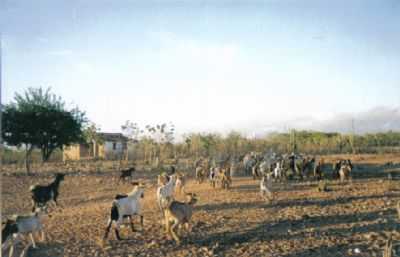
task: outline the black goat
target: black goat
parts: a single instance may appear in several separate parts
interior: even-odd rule
[[[119,180],[119,181],[124,180],[129,177],[131,180],[132,178],[132,173],[135,172],[135,167],[131,167],[131,168],[121,170],[121,174]]]
[[[33,205],[32,212],[34,212],[36,208],[36,207],[40,207],[46,205],[46,203],[50,201],[52,199],[57,207],[57,199],[59,194],[58,189],[59,191],[60,182],[64,180],[64,178],[65,174],[59,173],[56,176],[55,180],[50,184],[46,186],[38,185],[34,185],[30,187],[30,189],[32,196],[32,201]]]

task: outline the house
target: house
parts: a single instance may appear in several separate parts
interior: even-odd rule
[[[125,158],[127,151],[127,143],[128,139],[120,133],[97,133],[99,140],[86,144],[76,144],[69,146],[63,147],[63,161],[74,160],[106,159],[110,160],[114,160],[118,159]]]

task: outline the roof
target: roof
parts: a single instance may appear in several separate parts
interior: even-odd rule
[[[128,141],[128,138],[126,137],[121,133],[106,133],[102,132],[104,133],[97,133],[99,137],[103,139],[105,141],[114,141],[112,142],[119,141]]]

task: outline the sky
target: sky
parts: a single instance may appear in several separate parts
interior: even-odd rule
[[[400,110],[400,0],[345,0],[331,1],[319,0],[213,1],[150,1],[74,0],[66,1],[44,0],[33,1],[3,0],[0,4],[0,23],[2,46],[2,102],[10,102],[16,92],[22,92],[29,87],[50,87],[71,106],[78,106],[87,113],[87,117],[107,132],[118,132],[127,119],[136,122],[141,126],[165,122],[173,122],[178,133],[209,131],[225,132],[232,129],[255,132],[284,129],[297,122],[306,123],[309,128],[343,115],[351,116],[377,109]]]

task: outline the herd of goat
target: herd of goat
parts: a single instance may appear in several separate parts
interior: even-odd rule
[[[232,178],[238,170],[244,170],[246,175],[252,175],[254,179],[260,179],[260,196],[268,202],[273,200],[272,182],[280,182],[291,179],[301,179],[312,177],[320,180],[323,176],[322,171],[323,160],[312,157],[303,157],[295,155],[280,155],[272,154],[264,156],[254,153],[249,153],[237,161],[230,158],[217,164],[207,159],[200,159],[195,162],[195,178],[198,184],[208,180],[212,187],[219,186],[224,189],[229,189],[232,183]],[[13,256],[14,247],[19,239],[23,239],[25,235],[29,235],[33,247],[37,248],[32,234],[41,232],[41,241],[45,240],[43,217],[49,215],[47,206],[52,202],[56,207],[61,183],[64,179],[65,174],[57,173],[53,182],[46,186],[40,185],[34,185],[30,187],[32,202],[32,213],[27,215],[16,215],[2,223],[2,251],[9,249],[9,257]],[[157,203],[161,213],[167,234],[180,244],[180,240],[176,230],[183,225],[190,231],[190,221],[193,210],[193,206],[199,198],[193,193],[187,193],[185,189],[186,176],[181,172],[176,172],[175,167],[171,165],[171,170],[158,175],[156,195]],[[132,231],[135,231],[133,220],[134,216],[139,216],[141,225],[143,230],[143,220],[141,200],[144,196],[146,184],[131,181],[133,188],[128,194],[117,194],[112,202],[109,219],[104,234],[103,240],[107,239],[113,223],[116,239],[121,240],[119,230],[125,219],[129,219]],[[350,174],[353,167],[350,160],[340,160],[334,164],[333,171],[334,176],[342,181],[351,178]],[[118,181],[131,179],[135,167],[122,170]],[[188,199],[184,202],[174,200],[174,195],[183,193]]]
[[[214,187],[218,182],[224,188],[229,188],[231,180],[231,175],[234,174],[239,170],[243,170],[246,175],[252,175],[253,179],[260,179],[265,175],[276,181],[282,181],[296,178],[300,179],[309,178],[314,178],[320,180],[323,178],[323,168],[324,162],[322,158],[317,160],[315,157],[296,155],[295,154],[287,155],[267,154],[263,155],[252,152],[237,160],[228,157],[226,161],[220,161],[217,166],[214,161],[204,159],[200,159],[195,163],[196,168],[195,171],[196,179],[200,184],[208,177]],[[350,179],[350,172],[353,167],[351,161],[349,160],[339,160],[334,164],[333,171],[334,178],[338,178],[342,181]]]

